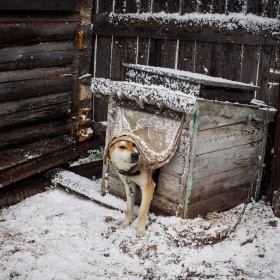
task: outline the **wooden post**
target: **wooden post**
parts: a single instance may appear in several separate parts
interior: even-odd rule
[[[280,206],[280,197],[278,194],[278,197],[276,192],[277,190],[279,194],[280,189],[280,88],[279,88],[277,105],[276,122],[275,136],[274,147],[274,155],[272,167],[271,189],[271,192],[274,197],[273,200],[273,208],[275,215],[279,216],[280,217]]]

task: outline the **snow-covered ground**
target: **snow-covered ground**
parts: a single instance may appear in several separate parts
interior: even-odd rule
[[[280,219],[274,216],[270,207],[263,201],[249,204],[241,223],[230,237],[220,242],[219,240],[235,223],[242,209],[242,205],[222,213],[216,213],[190,220],[184,220],[173,217],[157,217],[153,214],[149,215],[146,236],[140,239],[136,238],[137,218],[130,227],[122,230],[118,229],[115,225],[125,215],[119,210],[113,210],[100,206],[92,201],[77,196],[70,192],[54,189],[31,197],[16,205],[0,210],[0,279],[53,279],[57,280],[72,279],[228,279],[280,279]]]

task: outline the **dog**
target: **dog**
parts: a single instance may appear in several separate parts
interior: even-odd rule
[[[152,178],[152,170],[150,169],[141,168],[141,164],[139,164],[140,158],[138,150],[136,146],[132,141],[122,140],[118,141],[111,146],[108,151],[110,161],[115,167],[122,182],[124,183],[126,196],[126,212],[124,220],[120,225],[119,228],[124,228],[130,225],[133,219],[134,197],[136,189],[136,183],[141,189],[142,197],[140,209],[138,217],[137,237],[141,237],[145,235],[146,228],[145,230],[147,216],[155,187],[155,183]]]

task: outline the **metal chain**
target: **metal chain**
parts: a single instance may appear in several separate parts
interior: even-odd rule
[[[130,176],[126,175],[126,182],[129,188],[129,195],[130,197],[134,197],[135,196],[131,186],[131,180]]]

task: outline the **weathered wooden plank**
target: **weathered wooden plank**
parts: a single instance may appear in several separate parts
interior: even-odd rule
[[[52,153],[46,154],[42,156],[17,165],[18,166],[8,168],[4,170],[0,171],[0,188],[8,185],[43,171],[66,162],[69,160],[79,157],[83,153],[88,150],[99,146],[103,144],[103,141],[99,138],[95,138],[88,141],[73,145],[71,144],[67,147],[58,151]]]
[[[2,10],[0,12],[0,22],[3,23],[31,23],[38,22],[42,23],[57,22],[77,22],[79,14],[74,12],[69,12],[65,13],[50,11],[40,11],[40,13],[25,11],[19,11],[21,12],[16,11],[4,10],[6,11]]]
[[[266,191],[269,196],[270,201],[272,201],[273,196],[273,192],[278,191],[279,193],[280,185],[280,123],[279,125],[280,119],[280,89],[279,87],[278,93],[277,110],[276,121],[276,125],[274,143],[274,156],[272,166],[272,170],[271,183],[269,187]]]
[[[61,78],[55,78],[45,79],[29,80],[21,82],[20,81],[16,82],[12,82],[0,84],[0,102],[16,101],[22,99],[42,96],[55,93],[68,92],[72,89],[73,80],[72,77],[65,77]]]
[[[209,198],[192,203],[190,202],[188,206],[187,218],[195,218],[199,215],[205,215],[212,212],[217,211],[215,212],[226,210],[236,206],[242,203],[246,202],[248,195],[249,189],[250,188],[246,187],[245,188],[241,188],[237,190],[223,194],[218,195],[216,196],[212,196]]]
[[[93,176],[96,180],[97,179],[102,177],[102,172],[103,160],[97,160],[99,161],[95,161],[88,163],[86,163],[81,165],[73,166],[69,167],[69,170],[74,173],[87,178],[89,179],[93,179]]]
[[[174,69],[175,67],[175,61],[176,51],[177,41],[175,40],[157,40],[159,39],[152,40],[151,38],[150,42],[149,59],[149,64],[150,66],[154,66],[170,68]]]
[[[186,93],[189,94],[198,96],[199,92],[200,86],[190,82],[183,80],[177,78],[179,77],[171,77],[160,75],[155,74],[138,70],[136,69],[130,69],[128,68],[126,72],[126,79],[127,81],[139,83],[145,85],[151,85],[162,86],[169,89],[174,90],[178,90]]]
[[[240,123],[248,121],[254,115],[257,119],[262,120],[267,119],[268,122],[274,119],[274,112],[268,112],[264,110],[260,110],[256,108],[238,104],[220,104],[208,101],[210,102],[200,102],[199,105],[200,117],[199,130],[209,129],[210,128],[231,125],[231,124]]]
[[[256,46],[244,45],[243,48],[243,52],[242,67],[240,80],[241,82],[256,84],[257,80],[257,76],[258,66],[260,55],[260,46]]]
[[[74,10],[76,9],[78,4],[78,0],[69,0],[65,1],[53,0],[43,1],[45,0],[29,1],[25,1],[9,0],[11,1],[0,2],[0,9],[3,10],[52,10],[50,11],[59,10]]]
[[[232,0],[234,1],[229,1],[225,2],[227,3],[227,8],[226,8],[228,13],[237,13],[246,12],[244,11],[245,5],[245,1],[247,0]]]
[[[247,0],[247,11],[245,12],[250,13],[257,15],[262,16],[262,10],[263,2],[265,1],[259,0]]]
[[[69,143],[74,143],[74,137],[70,136],[62,135],[64,136],[59,136],[52,138],[47,138],[27,144],[22,145],[17,147],[13,147],[6,149],[0,151],[0,169],[2,170],[10,166],[15,166],[20,163],[28,161],[32,159],[48,153],[54,152],[69,146]]]
[[[149,19],[139,19],[131,21],[127,20],[127,17],[124,19],[116,17],[112,18],[104,14],[93,15],[94,28],[93,26],[93,34],[100,35],[111,36],[138,37],[160,39],[164,38],[167,39],[206,42],[233,43],[233,44],[260,45],[277,45],[277,40],[270,32],[263,30],[257,33],[248,33],[245,29],[239,28],[232,30],[228,33],[228,29],[218,29],[217,27],[205,26],[202,27],[198,25],[190,24],[179,24],[175,21],[171,21],[164,23],[161,21],[155,21],[152,17]]]
[[[40,78],[57,77],[72,76],[72,72],[71,67],[50,67],[46,68],[39,68],[28,70],[22,70],[6,71],[0,72],[0,83],[3,83],[17,81],[23,81],[27,80]]]
[[[28,110],[17,112],[13,114],[10,114],[1,116],[0,123],[0,127],[1,129],[9,127],[25,125],[28,123],[36,122],[40,121],[53,120],[60,118],[62,118],[70,114],[71,110],[71,104],[67,103],[61,103],[63,104],[48,105],[47,107],[37,108],[39,109]]]
[[[172,202],[164,197],[154,194],[151,203],[151,211],[153,211],[154,207],[157,211],[158,209],[168,213],[164,213],[165,215],[167,214],[171,215],[170,214],[176,215],[179,207],[180,206],[176,203]]]
[[[205,99],[234,102],[244,103],[246,104],[250,103],[254,96],[254,91],[245,90],[231,89],[224,88],[218,87],[201,86],[201,90],[200,91],[199,96]]]
[[[139,4],[140,4],[139,11],[139,13],[146,13],[151,12],[151,0],[141,0]]]
[[[166,174],[171,175],[178,178],[181,178],[186,170],[188,169],[188,164],[189,164],[187,155],[182,153],[176,152],[170,161],[160,169],[160,172],[162,172]]]
[[[176,69],[193,72],[195,71],[194,66],[195,68],[195,56],[196,58],[195,47],[196,43],[194,42],[184,41],[180,41],[179,44],[178,64],[178,68]]]
[[[178,204],[181,200],[182,199],[181,194],[183,186],[182,185],[182,179],[160,171],[156,190],[155,191],[155,195],[162,197],[176,204]]]
[[[138,51],[137,64],[146,65],[148,65],[149,57],[149,49],[150,39],[144,38],[138,38]]]
[[[180,2],[179,0],[157,0],[152,2],[153,4],[152,11],[155,13],[161,12],[170,13],[177,13],[179,12]]]
[[[44,96],[33,98],[31,98],[20,100],[16,102],[8,102],[0,103],[0,116],[16,113],[23,111],[29,111],[40,108],[56,104],[66,103],[70,102],[71,98],[71,93],[69,92],[67,93],[62,93],[51,95]]]
[[[253,181],[256,181],[257,178],[254,178],[256,166],[254,165],[250,166],[244,167],[223,172],[195,180],[193,180],[191,194],[189,199],[192,204],[201,200],[204,200],[230,192],[235,191],[241,188],[250,187]]]
[[[196,1],[192,0],[182,0],[181,3],[181,9],[180,14],[182,15],[195,12],[197,11],[196,8]]]
[[[108,13],[113,12],[113,0],[101,0],[103,1],[98,1],[98,13]]]
[[[126,13],[137,13],[138,11],[139,0],[129,0],[131,1],[126,1]]]
[[[258,159],[259,147],[260,149],[259,143],[254,142],[256,143],[252,143],[227,149],[205,154],[197,155],[195,159],[193,170],[193,180],[200,178],[206,177],[215,174],[233,169],[244,167],[250,165],[254,165]]]
[[[225,14],[226,10],[225,11],[226,7],[226,1],[222,0],[213,0],[212,3],[212,7],[211,11],[212,13],[216,13]]]
[[[13,43],[42,42],[47,41],[51,42],[58,41],[67,41],[71,40],[72,41],[75,37],[77,33],[77,27],[78,27],[77,23],[72,22],[66,23],[62,23],[58,22],[53,24],[41,23],[30,23],[12,24],[8,23],[0,24],[1,44],[8,43],[10,44]]]
[[[257,83],[260,87],[260,91],[257,92],[256,97],[258,99],[263,101],[267,104],[276,108],[277,104],[275,101],[275,96],[273,96],[273,87],[275,87],[276,86],[271,83],[270,77],[271,78],[270,74],[270,70],[271,64],[277,60],[275,53],[276,52],[277,52],[276,48],[274,48],[270,46],[261,46],[260,55],[259,71],[258,76],[258,81]]]
[[[226,126],[222,127],[199,131],[197,136],[196,155],[204,154],[226,149],[233,147],[244,145],[249,143],[256,142],[261,140],[263,135],[263,124],[256,122],[251,122],[249,123],[244,123]]]
[[[126,1],[122,0],[114,0],[115,4],[114,2],[114,13],[117,13],[122,14],[126,13]],[[133,0],[129,0],[131,1]]]
[[[74,48],[72,42],[64,42],[58,43],[43,43],[30,46],[19,47],[15,47],[0,49],[0,71],[20,69],[28,69],[45,67],[58,66],[62,66],[66,64],[71,64],[73,59],[74,53]]]
[[[214,50],[215,44],[206,42],[196,42],[196,46],[195,63],[195,71],[196,73],[205,74],[210,74],[211,76],[215,76],[211,68],[214,54]]]
[[[224,44],[224,48],[225,54],[224,58],[226,67],[225,66],[224,78],[227,79],[235,81],[240,81],[241,73],[242,52],[242,45],[230,44]]]
[[[13,129],[9,129],[7,128],[3,131],[1,131],[0,144],[0,149],[5,147],[9,147],[17,145],[21,143],[23,144],[31,141],[35,141],[38,139],[52,137],[64,134],[70,134],[73,128],[77,126],[76,121],[72,120],[68,118],[66,119],[61,118],[57,121],[49,121],[44,123],[42,121],[38,124],[31,124],[33,125],[24,124],[24,126],[17,127]]]

